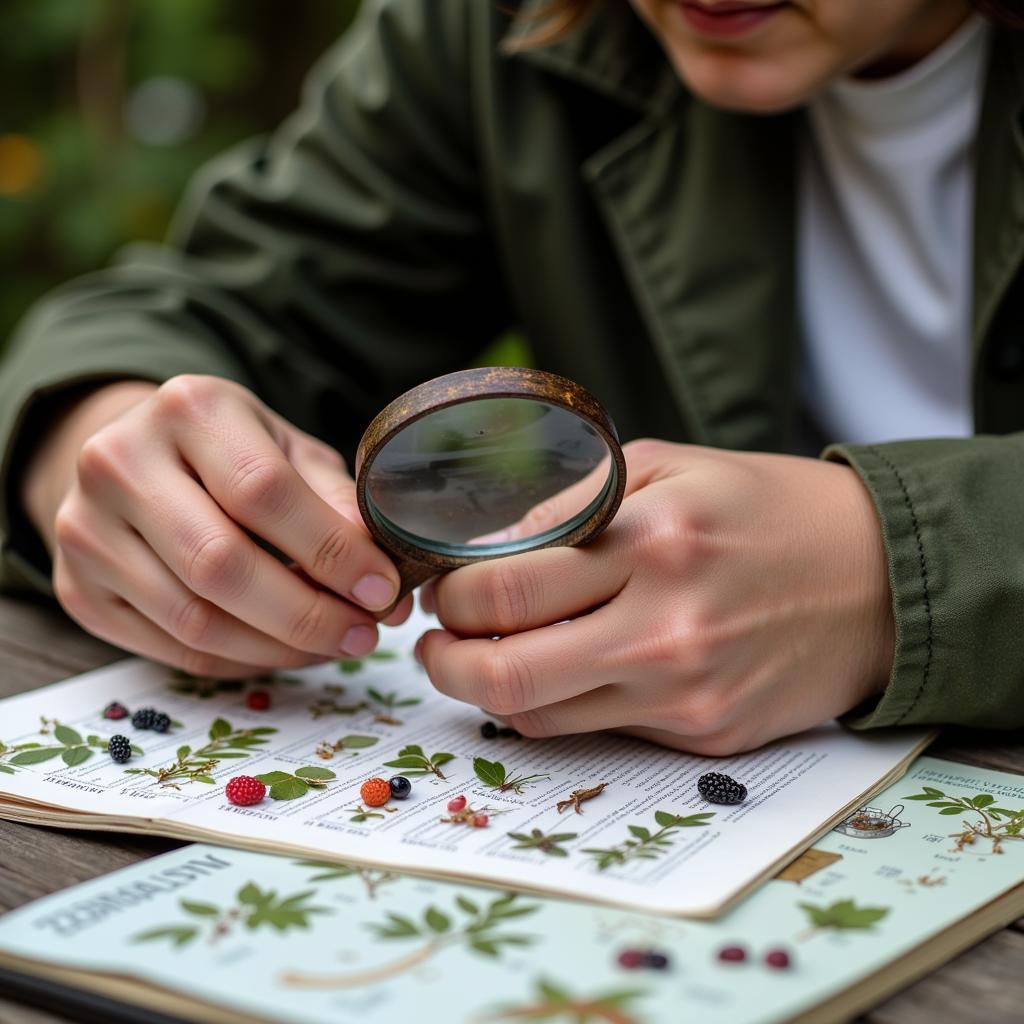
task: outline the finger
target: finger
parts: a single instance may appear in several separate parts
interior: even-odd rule
[[[59,551],[55,554],[54,583],[62,604],[69,615],[92,634],[124,650],[185,671],[195,675],[219,678],[242,678],[266,673],[268,666],[238,662],[189,648],[166,633],[112,592],[90,584],[80,584],[69,580],[70,572],[63,554]]]
[[[502,558],[472,563],[437,579],[430,596],[439,618],[446,628],[465,636],[508,636],[562,621],[605,603],[615,597],[629,580],[632,567],[623,554],[617,554],[613,536],[605,536],[587,548],[553,547]]]
[[[397,626],[403,624],[409,617],[413,610],[414,604],[412,595],[409,594],[401,600],[392,612],[382,620],[383,624],[390,626]]]
[[[65,551],[70,566],[122,599],[174,639],[194,650],[216,655],[226,660],[278,668],[296,668],[323,661],[324,657],[290,647],[232,616],[207,600],[189,591],[132,529],[109,521],[90,527],[91,543],[89,552]]]
[[[125,509],[125,517],[186,588],[259,631],[297,649],[331,657],[339,653],[361,657],[373,649],[377,641],[376,624],[370,615],[321,588],[310,585],[252,541],[190,476],[182,474],[168,491],[154,489],[146,507]]]
[[[241,406],[234,420],[224,424],[217,444],[210,444],[207,436],[190,431],[179,434],[178,443],[180,455],[198,475],[205,488],[226,514],[295,560],[314,580],[370,610],[388,609],[398,592],[398,574],[393,564],[373,542],[366,530],[332,508],[294,468],[259,416],[249,406]]]
[[[415,652],[436,689],[452,698],[474,705],[494,714],[513,715],[573,697],[618,680],[620,674],[610,656],[608,638],[609,628],[601,611],[574,620],[499,639],[460,639],[445,630],[432,630],[423,634]],[[578,656],[578,651],[587,651],[585,660]]]
[[[299,432],[300,438],[288,445],[287,453],[296,470],[309,485],[325,502],[351,522],[365,529],[356,496],[355,482],[348,472],[345,461],[340,453],[312,437]]]
[[[608,684],[569,699],[552,703],[535,709],[509,715],[495,715],[499,720],[529,738],[543,738],[616,729],[657,714],[657,701],[644,698],[643,691],[632,684]]]

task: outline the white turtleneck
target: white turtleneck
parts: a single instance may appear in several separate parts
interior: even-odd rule
[[[808,106],[809,132],[802,156],[798,234],[798,297],[804,336],[802,391],[806,410],[827,441],[870,443],[903,438],[968,435],[973,431],[969,395],[973,178],[972,158],[988,49],[988,25],[974,16],[943,45],[907,71],[883,80],[837,79]]]

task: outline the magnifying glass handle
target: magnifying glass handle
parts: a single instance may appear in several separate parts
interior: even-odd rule
[[[411,560],[400,560],[395,563],[399,573],[400,581],[400,588],[395,602],[385,611],[378,613],[379,618],[385,618],[402,599],[420,585],[444,570],[419,562]]]

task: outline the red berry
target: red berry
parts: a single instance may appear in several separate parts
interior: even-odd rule
[[[472,819],[472,825],[475,827],[483,827],[487,826],[489,819],[486,814],[476,814]]]
[[[645,958],[645,954],[639,950],[631,949],[626,949],[618,955],[617,961],[620,966],[626,969],[635,969],[641,966]]]
[[[375,777],[366,781],[361,785],[360,794],[362,801],[369,807],[379,807],[385,805],[391,797],[391,788],[388,781],[379,777]]]
[[[463,811],[467,804],[467,799],[463,794],[447,802],[447,810],[451,813],[457,813]]]
[[[103,718],[110,720],[119,720],[125,718],[129,713],[127,708],[121,702],[115,701],[108,704],[103,711]]]
[[[247,694],[246,703],[250,709],[258,711],[264,711],[269,709],[271,705],[271,697],[269,692],[261,690],[255,690]]]
[[[772,949],[764,957],[764,964],[775,969],[787,969],[791,964],[791,959],[789,954],[786,950],[780,949]]]
[[[726,946],[719,950],[718,955],[718,960],[726,962],[742,962],[746,960],[747,956],[745,948],[738,946]]]
[[[229,780],[225,787],[225,794],[230,803],[241,806],[248,806],[261,802],[266,794],[266,787],[264,783],[255,778],[248,776],[236,776]]]

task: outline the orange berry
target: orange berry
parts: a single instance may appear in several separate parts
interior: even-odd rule
[[[375,777],[366,781],[361,785],[360,794],[363,803],[370,807],[379,807],[385,805],[391,797],[391,789],[387,780],[379,777]]]

